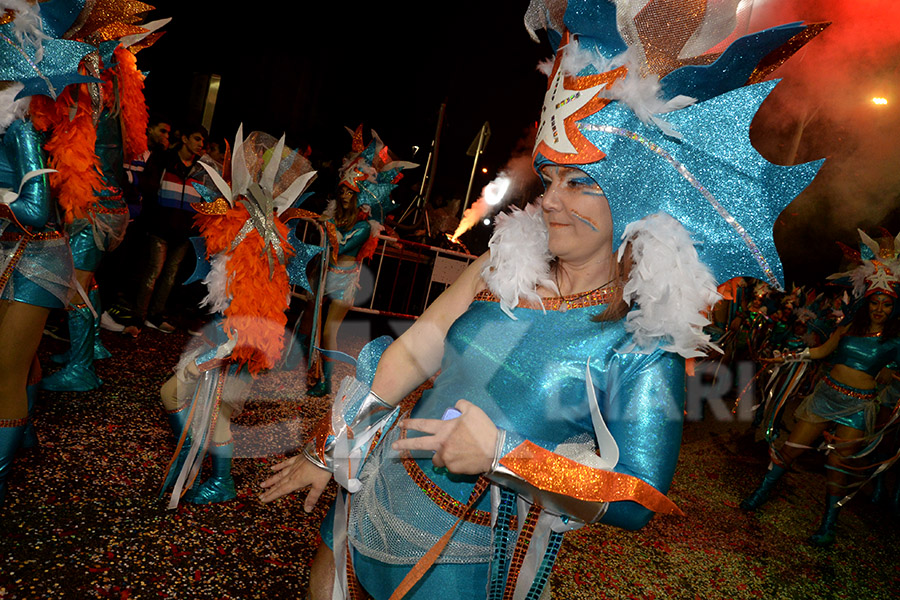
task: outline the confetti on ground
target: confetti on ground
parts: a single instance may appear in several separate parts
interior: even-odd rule
[[[233,424],[237,448],[234,472],[239,498],[232,502],[202,506],[186,504],[171,512],[157,496],[174,444],[157,392],[190,339],[185,335],[146,331],[137,339],[103,331],[103,340],[115,356],[96,364],[104,385],[92,393],[41,393],[35,419],[41,446],[18,455],[0,522],[0,598],[305,598],[311,558],[318,541],[318,528],[334,493],[333,484],[311,516],[302,511],[302,494],[263,506],[256,498],[259,484],[282,455],[295,451],[301,439],[324,412],[328,399],[304,398],[305,373],[273,373],[258,382],[244,412]],[[764,472],[765,451],[746,434],[746,424],[686,423],[683,450],[670,496],[688,516],[657,518],[637,533],[600,526],[586,527],[567,536],[552,579],[553,599],[661,598],[786,598],[893,598],[899,586],[897,521],[861,494],[842,512],[836,547],[822,551],[803,542],[817,525],[824,488],[821,461],[813,457],[792,473],[766,508],[750,515],[735,508]],[[65,345],[46,338],[39,353],[47,372],[52,372],[48,354],[63,350]],[[349,374],[347,366],[339,365],[337,377]]]

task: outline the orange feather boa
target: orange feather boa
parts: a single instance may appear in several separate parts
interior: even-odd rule
[[[118,77],[123,130],[125,160],[127,164],[147,151],[147,137],[146,132],[149,120],[149,116],[143,92],[144,84],[144,76],[137,68],[135,55],[121,45],[115,49],[115,58],[117,62],[116,72]]]
[[[224,330],[231,340],[237,335],[238,343],[232,352],[232,360],[240,364],[246,364],[251,375],[257,375],[260,371],[273,368],[281,358],[284,342],[284,332],[287,321],[285,313],[288,307],[289,279],[285,265],[275,260],[273,273],[270,277],[268,260],[265,255],[262,238],[256,230],[252,230],[237,247],[231,250],[231,244],[249,217],[247,209],[239,203],[221,216],[196,215],[195,220],[206,241],[208,258],[223,252],[229,255],[226,270],[226,295],[232,300],[225,311]],[[281,240],[287,240],[288,227],[276,219],[274,224]],[[292,256],[295,251],[285,242],[282,246],[286,257]]]
[[[95,190],[104,190],[99,159],[95,154],[96,130],[93,124],[91,98],[86,84],[68,86],[55,102],[46,96],[33,96],[30,108],[33,123],[39,131],[52,131],[44,147],[49,156],[48,167],[57,170],[49,176],[52,191],[64,211],[66,223],[70,223],[75,219],[86,217],[89,209],[96,203]],[[70,120],[70,108],[75,105],[75,116]],[[77,89],[77,103],[72,94],[72,89]]]

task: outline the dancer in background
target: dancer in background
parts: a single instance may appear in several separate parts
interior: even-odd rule
[[[778,452],[770,448],[772,462],[770,469],[757,489],[740,504],[743,510],[757,510],[768,500],[774,487],[795,460],[829,429],[834,429],[832,447],[827,456],[827,476],[825,510],[819,529],[808,539],[813,545],[829,546],[835,541],[835,527],[840,509],[850,497],[848,486],[848,462],[863,446],[863,438],[873,434],[878,407],[876,378],[882,369],[893,362],[900,361],[900,312],[896,307],[900,281],[900,262],[895,258],[881,259],[873,251],[853,273],[840,274],[852,277],[857,301],[851,318],[840,326],[823,345],[802,350],[787,358],[814,360],[830,358],[832,365],[794,414],[798,420],[788,439]]]
[[[135,15],[125,3],[96,5],[92,3],[82,8],[77,27],[66,32],[67,38],[83,40],[96,48],[82,60],[81,68],[89,82],[67,88],[55,101],[45,98],[31,110],[38,130],[48,133],[45,148],[49,155],[48,165],[57,171],[50,176],[50,184],[62,210],[75,266],[76,294],[69,308],[68,317],[70,345],[63,368],[44,379],[42,389],[57,391],[87,391],[98,387],[103,383],[94,371],[95,344],[100,318],[99,293],[93,285],[93,276],[106,252],[112,250],[122,241],[128,222],[128,209],[122,193],[124,178],[123,164],[146,152],[148,115],[143,95],[143,74],[136,68],[135,52],[153,42],[148,28],[141,35],[124,36],[128,43],[118,42],[114,36],[124,29],[130,32],[141,20],[142,14]],[[102,20],[87,18],[95,8],[104,12]],[[122,28],[106,26],[117,22],[129,26]]]
[[[91,45],[58,39],[69,23],[63,20],[42,21],[41,4],[11,3],[0,1],[0,96],[0,505],[4,499],[15,450],[22,444],[33,445],[37,442],[33,427],[28,424],[40,375],[36,353],[50,309],[64,307],[70,300],[73,271],[72,256],[65,236],[56,220],[56,206],[51,195],[41,137],[32,121],[31,107],[36,94],[48,101],[84,79],[78,73],[78,60],[94,50]]]
[[[291,217],[290,209],[316,175],[307,159],[267,134],[253,131],[245,141],[239,129],[226,178],[209,165],[204,164],[207,185],[195,184],[199,195],[207,201],[194,204],[202,237],[198,259],[209,293],[202,303],[217,315],[204,332],[204,342],[189,349],[180,360],[174,374],[162,387],[161,396],[177,445],[162,489],[174,488],[168,506],[173,509],[181,499],[198,504],[228,501],[237,495],[231,472],[234,448],[229,421],[241,411],[256,376],[275,367],[281,360],[290,290],[291,278],[305,271],[307,261],[319,252],[308,252],[283,222]],[[206,453],[211,456],[211,476],[201,483],[196,483]]]
[[[376,236],[381,232],[386,213],[395,207],[389,196],[402,177],[402,170],[417,167],[414,163],[393,160],[388,148],[373,130],[370,145],[363,146],[361,125],[354,131],[349,130],[353,136],[353,153],[346,159],[342,168],[337,200],[330,204],[326,215],[326,227],[331,239],[332,251],[330,255],[325,287],[325,293],[329,302],[322,337],[322,349],[333,352],[338,349],[338,332],[343,321],[353,304],[358,289],[362,261],[371,257],[377,244]],[[322,359],[322,375],[320,381],[307,391],[307,395],[316,397],[330,394],[333,360],[325,354]]]

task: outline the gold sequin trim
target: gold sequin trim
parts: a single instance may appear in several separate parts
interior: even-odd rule
[[[28,422],[28,416],[18,419],[0,419],[0,428],[5,428],[20,427],[26,425]]]
[[[18,239],[26,238],[30,241],[45,241],[49,240],[60,239],[64,237],[63,233],[56,231],[49,231],[47,232],[40,232],[31,234],[23,232],[8,232],[0,236],[0,241],[7,242],[14,242],[20,240]]]
[[[545,309],[557,311],[563,309],[572,309],[597,306],[609,304],[615,300],[620,288],[618,284],[596,289],[589,292],[558,297],[542,298],[542,303]],[[473,301],[499,302],[499,300],[491,291],[486,289],[476,295]],[[519,307],[528,308],[534,307],[520,302]]]

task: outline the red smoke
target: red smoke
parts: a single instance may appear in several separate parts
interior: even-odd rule
[[[829,256],[836,240],[855,246],[858,242],[856,227],[867,229],[883,224],[887,215],[900,205],[900,144],[896,139],[900,129],[900,4],[894,0],[756,0],[749,31],[796,21],[814,22],[832,21],[827,29],[773,74],[783,80],[763,106],[753,126],[752,138],[759,151],[771,161],[782,164],[803,162],[825,157],[827,161],[815,183],[784,212],[776,229],[776,242],[789,267],[793,257],[805,263],[801,256],[816,257],[826,273],[838,267],[822,255]],[[888,99],[883,107],[872,102],[874,96]]]

